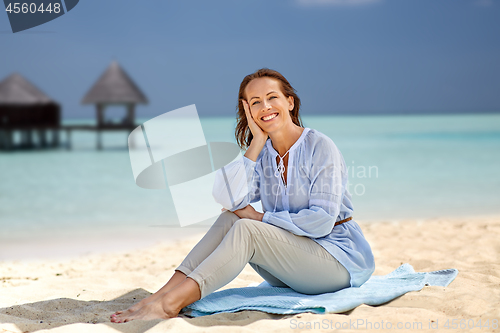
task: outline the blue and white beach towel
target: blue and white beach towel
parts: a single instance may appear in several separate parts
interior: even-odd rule
[[[244,310],[254,310],[277,314],[293,314],[307,312],[319,314],[330,313],[341,313],[353,309],[361,304],[374,305],[379,305],[387,302],[410,291],[417,291],[422,289],[425,285],[446,287],[454,280],[458,273],[458,269],[448,269],[430,272],[415,272],[411,264],[405,263],[389,274],[382,276],[373,276],[359,288],[352,287],[340,290],[336,292],[316,295],[309,295],[298,293],[290,288],[272,287],[266,281],[255,287],[228,289],[212,293],[184,308],[182,313],[194,317],[202,316],[225,312],[234,312]]]

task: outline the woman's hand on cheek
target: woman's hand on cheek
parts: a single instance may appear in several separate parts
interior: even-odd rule
[[[244,108],[247,120],[248,125],[252,134],[255,139],[262,141],[266,141],[268,137],[268,133],[263,131],[261,127],[255,122],[251,114],[250,108],[248,103],[246,100],[242,99],[242,103]]]

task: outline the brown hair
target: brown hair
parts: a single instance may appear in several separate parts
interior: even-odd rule
[[[249,128],[242,100],[245,99],[244,92],[248,84],[254,79],[264,77],[269,77],[275,79],[281,83],[281,90],[285,97],[293,96],[294,102],[294,108],[289,112],[293,123],[301,127],[303,127],[299,114],[300,104],[301,104],[300,99],[296,93],[296,91],[282,74],[274,70],[266,68],[262,68],[253,73],[246,76],[241,83],[238,96],[237,115],[237,122],[235,131],[235,135],[237,143],[242,150],[250,146],[253,136]]]

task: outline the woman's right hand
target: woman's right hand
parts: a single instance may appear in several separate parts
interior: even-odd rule
[[[251,114],[249,106],[246,100],[242,99],[242,103],[246,114],[247,122],[254,139],[260,142],[264,142],[266,141],[268,137],[268,133],[263,131],[261,127],[255,122]]]

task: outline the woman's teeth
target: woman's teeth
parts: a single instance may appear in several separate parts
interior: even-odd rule
[[[279,114],[276,113],[262,118],[264,121],[267,121],[274,118]]]

